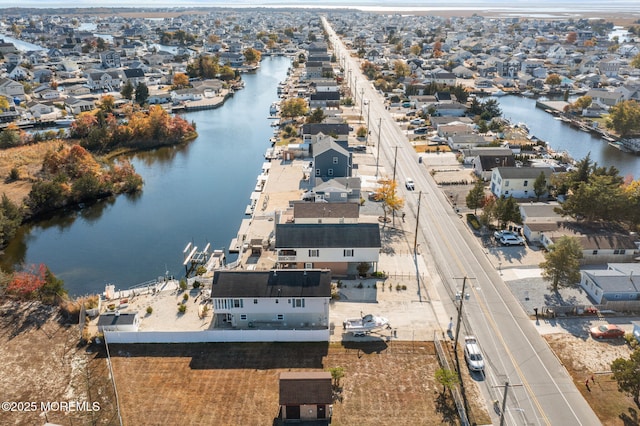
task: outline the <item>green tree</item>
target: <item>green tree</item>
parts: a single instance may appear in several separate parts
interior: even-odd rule
[[[38,296],[42,302],[52,304],[59,300],[67,295],[67,291],[64,287],[64,281],[58,278],[50,271],[48,267],[45,267],[45,282],[43,286],[38,290]]]
[[[562,205],[560,210],[563,214],[578,218],[583,218],[588,221],[619,221],[624,219],[624,206],[626,202],[619,177],[606,174],[597,174],[593,173],[586,183],[582,181]]]
[[[0,203],[0,247],[4,247],[13,238],[21,223],[22,223],[23,215],[19,207],[14,203],[3,193]]]
[[[308,111],[307,104],[305,100],[301,98],[293,98],[285,100],[281,103],[281,116],[287,118],[294,118],[300,116],[306,115]]]
[[[251,48],[247,48],[243,53],[245,60],[246,63],[251,64],[255,63],[260,62],[261,58],[261,53],[255,49]]]
[[[534,182],[533,186],[537,201],[539,201],[541,196],[545,194],[547,191],[547,183],[545,174],[542,171],[538,176]]]
[[[326,117],[323,110],[319,107],[312,111],[312,112],[307,118],[306,122],[309,123],[322,123],[322,122]]]
[[[520,214],[519,207],[516,201],[512,196],[506,197],[503,194],[501,197],[497,198],[493,206],[493,216],[499,221],[502,229],[509,222],[519,223],[523,222]]]
[[[339,388],[340,386],[340,379],[344,377],[344,368],[342,367],[332,367],[330,368],[329,369],[329,373],[330,371],[333,381],[333,387],[335,388]]]
[[[364,138],[367,136],[368,130],[366,126],[360,126],[357,130],[356,132],[356,136],[359,138]]]
[[[557,74],[552,74],[548,75],[544,83],[553,87],[557,86],[561,84],[561,77]]]
[[[631,66],[635,68],[640,68],[640,54],[637,54],[631,61]]]
[[[134,88],[131,82],[132,81],[127,80],[127,81],[122,88],[120,92],[123,98],[130,100],[132,99],[134,91]]]
[[[640,347],[637,347],[631,354],[629,359],[618,358],[613,361],[611,365],[611,370],[613,374],[613,378],[617,382],[619,391],[627,394],[633,397],[634,402],[640,407]]]
[[[634,100],[629,100],[627,101],[623,101],[610,108],[609,115],[608,127],[612,128],[623,137],[635,134],[640,133],[640,105]]]
[[[395,60],[393,63],[394,70],[395,74],[398,79],[404,78],[410,74],[410,69],[408,64],[402,60]]]
[[[438,383],[443,386],[443,389],[440,395],[444,396],[445,392],[454,388],[459,384],[459,377],[455,371],[443,368],[438,368],[435,372],[435,378]]]
[[[8,99],[4,96],[0,96],[0,110],[6,110],[9,108],[9,104]]]
[[[422,50],[421,46],[417,44],[415,44],[410,47],[410,51],[412,55],[418,56],[421,54]]]
[[[144,105],[147,101],[149,96],[149,90],[146,84],[142,82],[141,82],[136,86],[135,93],[135,102],[140,105]]]
[[[478,179],[473,188],[469,192],[466,197],[466,204],[468,209],[474,209],[474,214],[478,213],[477,212],[477,208],[482,207],[484,198],[485,198],[484,193],[484,182],[480,179]]]
[[[548,247],[548,251],[544,254],[545,260],[538,265],[542,271],[543,280],[550,281],[552,290],[557,292],[559,287],[567,287],[576,286],[580,280],[580,260],[583,257],[582,248],[576,238],[567,236],[559,237],[557,242]]]

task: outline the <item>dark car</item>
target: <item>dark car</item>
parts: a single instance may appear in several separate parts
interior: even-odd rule
[[[611,324],[604,324],[590,328],[590,333],[593,338],[602,339],[612,339],[624,337],[625,331],[617,325]]]

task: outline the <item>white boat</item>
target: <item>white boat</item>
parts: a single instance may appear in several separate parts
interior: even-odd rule
[[[531,91],[527,90],[523,92],[521,92],[521,95],[526,97],[530,97],[534,96],[534,93]]]
[[[507,93],[501,90],[498,90],[494,92],[493,91],[492,96],[498,97],[505,96]]]
[[[60,118],[62,119],[58,119],[54,120],[54,123],[58,126],[63,127],[67,127],[71,126],[71,124],[75,122],[75,118]]]
[[[278,113],[279,109],[279,105],[277,102],[273,102],[270,107],[270,115],[275,115]]]
[[[384,327],[391,328],[388,319],[370,314],[368,314],[358,318],[354,318],[346,319],[343,323],[345,333],[353,333],[353,335],[360,336],[371,333],[373,331]]]

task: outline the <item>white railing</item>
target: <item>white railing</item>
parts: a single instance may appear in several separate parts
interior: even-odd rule
[[[110,344],[120,343],[124,344],[147,343],[190,343],[213,342],[329,342],[329,328],[320,330],[245,330],[241,329],[225,330],[183,331],[139,331],[135,332],[105,331],[104,333]]]

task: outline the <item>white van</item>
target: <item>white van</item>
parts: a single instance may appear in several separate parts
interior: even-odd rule
[[[409,177],[405,179],[405,186],[407,189],[408,190],[412,191],[415,189],[415,185],[413,180]]]

